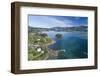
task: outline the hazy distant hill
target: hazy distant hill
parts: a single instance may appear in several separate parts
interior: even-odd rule
[[[36,31],[87,31],[88,29],[88,27],[87,26],[83,26],[71,27],[59,27],[47,28],[43,28],[31,27],[29,25],[28,30],[29,32]]]
[[[87,26],[79,26],[75,27],[54,27],[53,30],[58,31],[87,31]]]

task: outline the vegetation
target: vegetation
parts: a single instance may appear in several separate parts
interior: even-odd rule
[[[36,32],[30,32],[28,35],[28,60],[42,60],[47,59],[49,55],[48,54],[49,49],[47,48],[47,44],[52,42],[52,39],[48,37],[48,35],[44,33]]]
[[[42,49],[42,51],[38,52],[38,51],[34,50],[33,49],[29,50],[29,52],[28,52],[28,60],[42,60],[48,58],[48,50],[47,49]],[[31,52],[30,52],[31,51]]]
[[[62,34],[56,34],[56,36],[55,34],[56,38],[60,39],[61,37],[62,39]]]

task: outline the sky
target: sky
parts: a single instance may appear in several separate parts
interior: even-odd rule
[[[88,24],[88,17],[82,17],[68,16],[49,16],[35,15],[29,15],[28,18],[28,25],[32,27],[42,28],[46,28],[59,27],[69,27],[82,26],[87,26]]]

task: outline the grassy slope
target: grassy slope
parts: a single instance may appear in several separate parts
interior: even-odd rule
[[[28,44],[30,44],[37,45],[37,44],[41,46],[48,46],[45,44],[47,44],[53,41],[47,36],[41,36],[37,33],[29,33],[28,40]],[[38,52],[33,48],[32,49],[29,45],[28,49],[29,47],[28,52],[28,60],[43,60],[47,59],[49,55],[48,54],[48,50],[50,49],[46,48],[41,47],[44,48],[41,50],[45,52],[44,53]],[[38,40],[39,38],[39,42]]]

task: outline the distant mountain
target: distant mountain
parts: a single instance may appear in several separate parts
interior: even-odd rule
[[[28,26],[28,32],[33,32],[31,31],[35,32],[48,31],[52,29],[48,28],[40,28]]]
[[[28,32],[37,31],[87,31],[88,30],[88,26],[82,26],[70,27],[59,27],[47,28],[43,28],[31,27],[29,26],[28,28]]]
[[[85,26],[79,26],[75,27],[53,27],[53,30],[58,31],[87,31],[87,28],[89,27]]]

